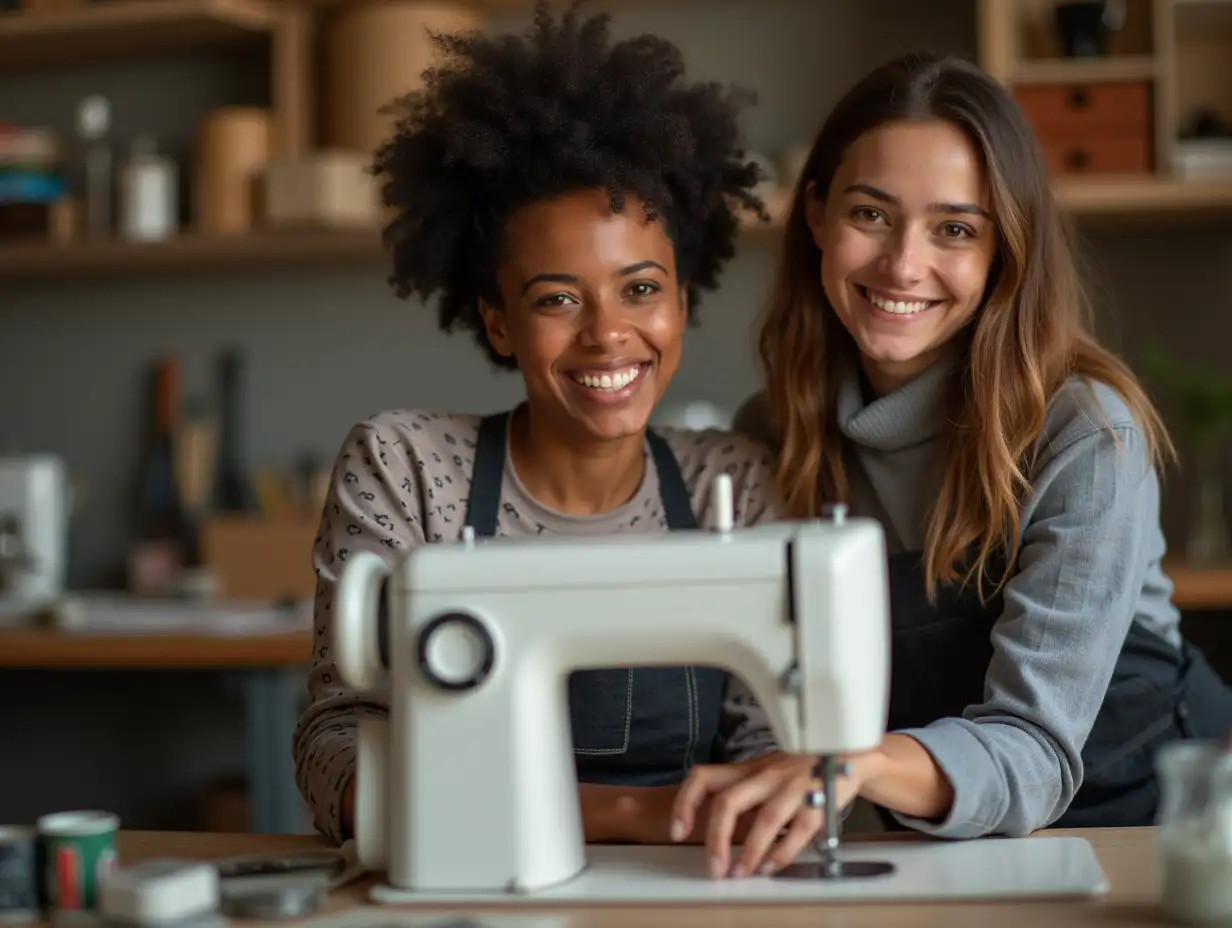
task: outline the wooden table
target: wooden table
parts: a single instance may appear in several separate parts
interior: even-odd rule
[[[305,693],[306,667],[311,661],[312,632],[298,627],[281,633],[223,635],[188,632],[143,634],[62,631],[46,628],[0,628],[0,669],[87,670],[217,670],[237,673],[244,691],[247,769],[250,793],[251,831],[267,834],[300,833],[307,825],[304,807],[295,785],[291,740],[298,718],[300,696]]]
[[[1052,833],[1077,835],[1091,840],[1111,887],[1107,896],[1085,901],[928,904],[796,904],[777,906],[733,904],[706,906],[607,906],[581,909],[513,907],[470,911],[478,919],[477,928],[483,925],[482,914],[555,914],[559,920],[544,921],[544,928],[626,928],[639,925],[661,928],[786,928],[918,926],[1001,928],[1133,925],[1168,925],[1158,910],[1159,887],[1152,829],[1108,829]],[[145,858],[170,856],[205,860],[264,851],[286,852],[326,846],[318,837],[202,834],[163,832],[125,832],[120,835],[119,849],[122,866]],[[338,914],[365,903],[369,880],[338,889],[320,914]],[[374,910],[374,924],[378,922],[383,908]],[[881,840],[885,837],[871,836],[862,840]]]

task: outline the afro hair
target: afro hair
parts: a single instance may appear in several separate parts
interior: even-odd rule
[[[691,323],[703,289],[715,289],[723,265],[734,255],[741,208],[766,218],[765,207],[753,191],[762,176],[740,147],[739,111],[753,96],[712,83],[682,83],[683,59],[677,46],[651,34],[613,42],[607,14],[582,18],[577,1],[557,19],[540,0],[533,26],[522,36],[490,36],[481,32],[431,36],[442,57],[424,75],[424,87],[390,105],[396,119],[394,136],[377,150],[374,172],[382,178],[382,198],[392,217],[383,234],[394,260],[390,283],[402,299],[413,294],[426,301],[439,293],[439,325],[444,332],[468,327],[496,367],[515,368],[517,361],[500,357],[488,343],[479,312],[479,300],[501,306],[495,281],[506,217],[523,206],[587,189],[605,189],[615,212],[623,210],[627,196],[644,202],[648,220],[662,217],[675,250],[679,278],[686,283]]]

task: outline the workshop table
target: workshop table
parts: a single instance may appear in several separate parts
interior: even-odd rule
[[[240,634],[161,633],[150,634],[55,630],[50,628],[0,628],[0,669],[162,670],[173,669],[235,672],[241,682],[244,696],[247,775],[249,780],[250,829],[258,834],[292,834],[304,831],[307,819],[295,783],[290,741],[298,718],[300,697],[305,691],[306,669],[311,659],[312,631],[298,627],[288,632]]]
[[[544,923],[552,928],[627,928],[631,925],[651,925],[657,928],[808,928],[835,925],[851,928],[941,926],[947,928],[1037,926],[1053,927],[1126,925],[1143,927],[1167,924],[1158,909],[1159,888],[1153,828],[1045,832],[1054,835],[1076,835],[1090,840],[1109,881],[1109,893],[1089,900],[1022,902],[891,903],[758,905],[716,902],[712,905],[650,905],[535,908],[521,904],[469,910],[483,926],[483,914],[552,914]],[[118,841],[121,866],[156,856],[204,860],[269,851],[283,853],[327,846],[317,836],[280,836],[161,832],[122,832]],[[340,914],[364,904],[371,878],[340,888],[331,895],[320,914]],[[850,836],[845,840],[926,840],[917,835]],[[373,909],[374,924],[380,924],[381,909]],[[428,914],[433,910],[416,906],[415,914]]]

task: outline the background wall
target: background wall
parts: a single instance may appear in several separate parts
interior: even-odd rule
[[[520,383],[492,372],[467,336],[438,334],[431,309],[392,297],[380,265],[339,269],[305,267],[282,272],[0,285],[0,451],[54,450],[66,456],[84,492],[73,532],[71,583],[91,587],[114,582],[129,538],[127,493],[134,477],[144,366],[154,353],[170,349],[182,354],[188,391],[204,385],[209,357],[225,342],[246,348],[249,365],[245,439],[251,462],[287,465],[307,449],[329,460],[350,423],[383,407],[422,406],[488,411],[520,399]],[[225,680],[211,675],[0,674],[0,705],[7,706],[0,773],[0,820],[27,821],[50,808],[94,804],[119,810],[130,827],[196,827],[191,797],[207,779],[242,764],[239,702]],[[827,109],[847,86],[875,64],[906,50],[931,49],[974,56],[974,12],[971,0],[709,0],[619,10],[615,24],[618,34],[653,31],[680,43],[693,76],[749,85],[761,98],[746,120],[750,147],[776,158],[789,145],[808,142]],[[1117,345],[1133,350],[1155,336],[1190,357],[1227,364],[1232,229],[1150,227],[1092,238],[1089,249],[1098,277],[1101,330]],[[56,122],[67,129],[78,99],[92,91],[111,97],[118,139],[149,131],[173,154],[188,150],[200,112],[223,103],[262,103],[266,98],[262,65],[231,58],[197,57],[182,61],[0,77],[0,121]],[[750,329],[771,277],[774,239],[749,239],[705,308],[702,326],[689,335],[685,362],[668,399],[704,399],[732,409],[758,385]],[[1169,531],[1179,531],[1180,483],[1172,482],[1167,495]],[[521,28],[527,14],[496,16],[493,28]],[[67,749],[73,763],[52,762]]]

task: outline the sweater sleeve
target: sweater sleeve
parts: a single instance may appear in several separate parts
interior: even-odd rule
[[[1033,496],[1025,509],[1023,539],[1015,573],[1004,588],[1004,608],[991,630],[993,654],[986,676],[985,699],[957,716],[904,732],[925,746],[953,786],[954,802],[943,821],[933,822],[895,815],[902,824],[937,837],[966,838],[995,834],[1022,836],[1050,824],[1064,813],[1083,782],[1081,752],[1100,707],[1133,617],[1149,564],[1145,541],[1158,520],[1158,486],[1143,435],[1134,426],[1088,429],[1058,449],[1035,473]]]
[[[342,796],[356,769],[358,719],[388,715],[388,693],[355,691],[341,680],[332,652],[332,611],[336,585],[347,557],[361,551],[373,552],[389,560],[424,542],[418,493],[407,443],[384,433],[381,426],[368,421],[352,427],[336,460],[312,555],[317,581],[314,609],[314,652],[308,680],[310,704],[297,723],[292,745],[297,784],[311,811],[316,829],[332,840],[342,843]]]

